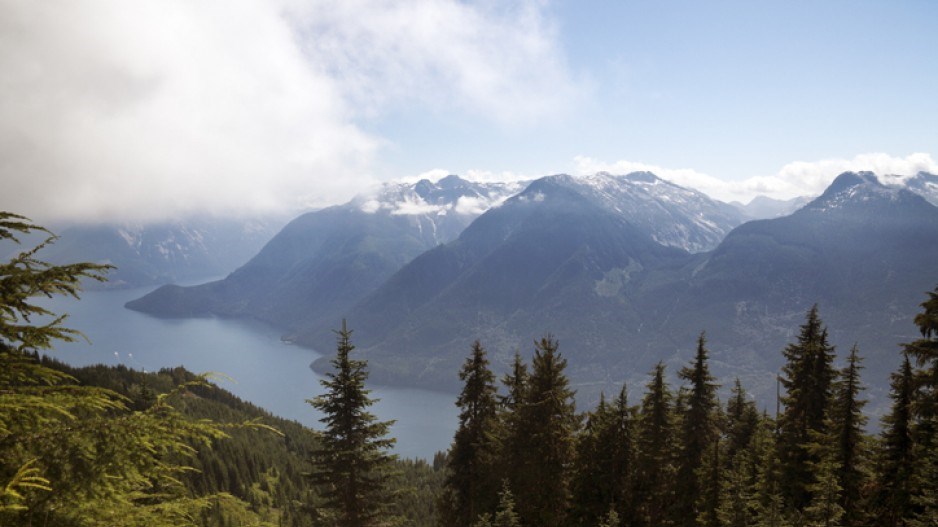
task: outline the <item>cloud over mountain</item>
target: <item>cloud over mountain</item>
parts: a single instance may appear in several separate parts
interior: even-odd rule
[[[914,153],[904,157],[899,157],[884,153],[859,154],[851,159],[834,158],[808,162],[799,161],[786,164],[774,174],[754,176],[740,181],[728,181],[690,168],[678,169],[665,168],[645,163],[624,160],[608,162],[580,155],[574,159],[575,172],[579,174],[590,174],[599,171],[619,172],[650,171],[669,181],[701,191],[714,198],[726,201],[740,201],[747,202],[757,195],[763,195],[778,199],[788,199],[800,196],[818,196],[840,173],[854,171],[874,171],[883,183],[890,184],[897,183],[920,172],[938,173],[938,164],[929,153]]]
[[[0,172],[4,186],[0,208],[20,211],[44,219],[159,219],[198,211],[222,213],[304,207],[343,202],[373,181],[375,153],[389,141],[361,124],[371,116],[398,104],[463,107],[495,122],[531,119],[559,106],[574,88],[554,42],[554,35],[540,3],[521,3],[510,8],[478,7],[454,1],[421,2],[252,1],[24,2],[5,0],[0,1],[0,67],[5,72],[0,88]]]

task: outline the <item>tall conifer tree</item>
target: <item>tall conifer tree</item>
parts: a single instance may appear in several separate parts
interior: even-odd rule
[[[870,515],[871,523],[884,527],[901,527],[911,517],[911,479],[913,472],[913,408],[915,393],[912,365],[909,357],[905,355],[899,370],[892,375],[890,396],[893,400],[890,412],[884,417],[880,452],[877,460],[876,481],[872,498]]]
[[[507,394],[499,397],[498,456],[498,466],[497,473],[500,479],[508,482],[510,488],[514,489],[519,488],[525,469],[523,465],[527,439],[521,421],[521,408],[526,399],[529,375],[528,370],[519,353],[515,352],[511,370],[501,379]]]
[[[658,526],[663,527],[673,524],[674,485],[675,474],[674,429],[672,410],[672,395],[664,378],[665,368],[664,364],[659,362],[655,368],[642,402],[638,430],[638,455],[636,465],[637,472],[633,489],[633,496],[636,501],[636,514],[633,525],[644,527]]]
[[[616,399],[608,404],[603,396],[596,409],[587,416],[586,424],[579,435],[573,487],[573,522],[579,525],[594,527],[614,509],[617,516],[628,518],[632,516],[630,486],[633,461],[632,410],[628,406],[626,389],[624,385]]]
[[[737,377],[726,407],[726,437],[727,435],[725,462],[727,466],[731,465],[737,454],[747,449],[759,424],[760,417],[754,401],[750,398]]]
[[[391,502],[388,483],[392,476],[391,465],[395,457],[386,451],[393,446],[395,439],[387,437],[392,421],[379,421],[366,409],[375,403],[365,386],[368,375],[366,361],[352,359],[351,333],[343,319],[342,329],[337,332],[337,356],[330,362],[336,371],[325,374],[327,378],[320,381],[327,392],[307,402],[325,415],[319,420],[326,425],[321,437],[321,448],[314,456],[313,482],[320,486],[328,514],[327,521],[338,527],[363,527],[377,525],[387,521]]]
[[[444,495],[441,501],[442,517],[445,525],[467,527],[477,520],[479,515],[494,512],[499,484],[495,468],[497,412],[495,377],[490,369],[486,352],[478,340],[472,344],[472,350],[459,375],[465,386],[455,403],[460,410],[458,426],[448,460],[448,473],[444,486]]]
[[[702,332],[698,339],[694,362],[680,371],[680,377],[689,383],[685,404],[687,408],[681,417],[681,426],[679,442],[680,453],[678,458],[676,517],[680,526],[691,527],[696,526],[697,506],[701,500],[701,492],[700,469],[703,464],[705,456],[713,454],[711,446],[716,439],[718,433],[715,413],[718,403],[715,395],[716,385],[709,371],[705,336]],[[719,467],[714,465],[713,470],[719,471]]]
[[[786,505],[797,511],[803,510],[811,500],[810,486],[815,481],[812,469],[820,460],[817,453],[812,453],[809,446],[817,434],[823,435],[827,433],[827,410],[830,403],[835,372],[833,366],[834,348],[828,344],[826,328],[822,325],[816,304],[809,311],[796,343],[789,344],[784,351],[786,362],[781,380],[786,392],[782,400],[785,409],[780,417],[779,455],[782,472],[782,487],[785,491]]]
[[[863,431],[866,421],[863,411],[866,401],[860,398],[861,384],[860,380],[861,360],[858,353],[858,347],[853,345],[847,363],[835,387],[831,410],[831,438],[834,449],[834,461],[837,467],[836,478],[841,491],[840,505],[844,512],[843,523],[848,527],[859,525],[861,518],[860,504],[861,490],[865,483],[865,471],[863,467],[867,460],[866,444]]]
[[[930,526],[938,524],[938,287],[932,292],[928,292],[929,298],[921,304],[923,311],[917,315],[914,320],[920,331],[922,338],[904,345],[905,353],[915,359],[918,367],[914,374],[917,393],[915,404],[915,424],[913,430],[915,443],[913,453],[915,459],[913,477],[913,494],[911,500],[915,508],[909,525],[917,526]]]
[[[575,455],[575,437],[579,423],[573,399],[574,394],[564,373],[567,361],[559,354],[557,341],[548,335],[536,343],[531,372],[524,402],[519,409],[521,428],[527,441],[522,456],[522,468],[525,472],[514,492],[516,497],[519,514],[524,524],[551,527],[565,525],[570,496],[569,486],[572,466]]]

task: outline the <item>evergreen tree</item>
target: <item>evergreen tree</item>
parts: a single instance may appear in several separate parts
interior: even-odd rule
[[[575,436],[579,423],[573,399],[574,394],[564,373],[567,361],[559,354],[557,342],[548,335],[536,343],[531,372],[524,402],[519,409],[521,429],[526,440],[526,445],[522,453],[522,467],[524,471],[517,487],[513,489],[516,496],[519,513],[523,524],[550,527],[565,525],[570,496],[570,475],[575,453]]]
[[[912,476],[912,494],[911,501],[914,507],[909,524],[916,526],[932,526],[938,524],[938,286],[933,292],[928,292],[929,298],[921,304],[923,311],[913,319],[921,334],[922,338],[904,345],[905,353],[915,359],[918,367],[914,373],[915,383],[917,390],[914,406],[915,423],[913,428],[914,448],[913,446],[914,468]]]
[[[620,519],[618,514],[614,507],[610,507],[607,513],[600,519],[599,523],[596,523],[597,527],[620,527],[621,525]]]
[[[680,453],[678,458],[677,489],[675,508],[676,519],[679,524],[688,527],[696,526],[697,506],[701,501],[702,484],[699,480],[699,473],[705,456],[711,453],[711,446],[716,439],[718,432],[715,414],[718,403],[715,395],[716,385],[707,365],[708,352],[705,346],[705,336],[702,332],[698,339],[696,354],[692,365],[684,368],[679,373],[680,377],[690,384],[685,401],[686,408],[681,417],[681,426],[679,442]],[[712,468],[719,473],[719,465]]]
[[[730,397],[727,403],[726,416],[727,435],[725,458],[726,465],[730,466],[738,453],[742,452],[747,449],[758,427],[760,417],[754,401],[750,400],[739,379],[736,378]]]
[[[502,490],[499,494],[499,503],[493,518],[492,514],[483,514],[479,518],[473,525],[473,527],[520,527],[521,523],[518,515],[515,511],[515,503],[511,492],[506,482],[503,486]]]
[[[814,469],[815,480],[808,487],[812,500],[804,510],[805,527],[839,527],[843,525],[842,520],[845,511],[842,506],[842,488],[840,487],[838,474],[841,470],[840,464],[835,460],[836,454],[836,448],[824,448],[825,452]]]
[[[441,508],[444,525],[465,527],[470,525],[481,514],[494,511],[498,484],[495,463],[497,414],[498,408],[496,398],[495,376],[490,369],[486,353],[479,341],[474,341],[470,357],[465,362],[459,375],[465,386],[455,403],[460,410],[458,426],[448,460],[448,471]]]
[[[756,480],[756,465],[754,461],[754,449],[747,444],[744,448],[738,449],[724,475],[723,484],[720,490],[720,499],[717,516],[721,525],[727,527],[748,527],[755,524],[755,516],[752,509],[754,491]]]
[[[506,389],[506,395],[499,397],[498,455],[498,463],[497,476],[508,483],[509,488],[519,488],[525,469],[523,465],[527,439],[521,420],[521,408],[526,400],[529,374],[527,368],[520,355],[516,351],[512,364],[511,370],[503,377],[502,382]]]
[[[631,495],[632,472],[634,462],[633,429],[633,410],[628,406],[627,391],[624,385],[613,403],[606,403],[604,396],[595,410],[588,414],[586,423],[578,438],[577,454],[574,472],[572,517],[577,525],[593,526],[607,517],[610,510],[614,509],[619,518],[629,518],[633,515]]]
[[[874,524],[884,527],[898,527],[904,524],[911,515],[911,479],[913,472],[913,404],[915,391],[912,367],[909,357],[905,355],[899,370],[892,375],[890,396],[893,401],[890,413],[883,418],[882,444],[877,463],[875,491],[872,498],[870,515]]]
[[[695,513],[692,519],[693,524],[702,527],[722,527],[719,512],[723,490],[723,463],[721,457],[721,448],[719,438],[711,442],[709,452],[705,452],[701,463],[696,472],[699,488],[697,501],[695,505]]]
[[[606,477],[604,464],[600,453],[602,432],[608,418],[608,414],[604,394],[601,394],[600,402],[595,410],[587,414],[584,427],[577,436],[576,453],[571,489],[572,495],[572,505],[571,516],[575,525],[594,526],[609,509],[606,495],[610,482]]]
[[[638,427],[638,454],[636,464],[637,472],[633,489],[636,511],[633,524],[640,527],[663,526],[672,525],[672,507],[674,503],[675,455],[673,443],[674,429],[672,410],[672,396],[664,378],[665,366],[659,362],[656,366],[642,402]]]
[[[353,359],[349,355],[355,349],[351,342],[351,333],[343,319],[342,329],[337,332],[337,355],[331,362],[335,371],[326,374],[327,378],[320,381],[327,393],[307,401],[324,415],[320,420],[324,425],[321,449],[314,454],[313,482],[321,487],[329,520],[338,527],[361,527],[384,524],[391,500],[388,490],[391,477],[391,464],[396,457],[387,453],[396,440],[386,437],[393,421],[380,422],[366,409],[374,403],[365,385],[368,375],[366,361]]]
[[[775,430],[776,424],[765,415],[753,438],[751,450],[754,460],[758,462],[756,480],[750,508],[753,513],[755,527],[787,527],[792,525],[785,507],[782,487],[783,473],[778,454],[777,440]]]
[[[810,486],[815,481],[811,468],[821,461],[809,448],[815,434],[827,434],[826,414],[831,398],[835,371],[833,367],[834,349],[828,344],[827,331],[822,325],[816,304],[809,311],[796,343],[788,345],[784,351],[786,362],[781,380],[786,392],[783,398],[784,410],[779,418],[780,434],[778,443],[782,472],[782,487],[785,491],[786,505],[800,512],[811,500]]]
[[[838,468],[836,476],[841,492],[840,506],[844,512],[843,524],[849,527],[858,525],[862,516],[860,509],[861,490],[865,484],[866,477],[864,467],[867,460],[866,446],[863,429],[867,420],[862,411],[866,401],[858,397],[861,389],[860,374],[861,366],[857,346],[853,345],[846,365],[836,385],[831,411],[831,441],[835,448],[833,461]]]
[[[625,519],[632,518],[635,514],[631,490],[633,485],[635,457],[634,432],[635,420],[634,409],[628,406],[627,388],[624,384],[619,394],[609,408],[609,417],[604,428],[600,434],[601,456],[607,467],[606,477],[609,482],[606,499],[612,500],[609,505],[614,504],[618,517]]]

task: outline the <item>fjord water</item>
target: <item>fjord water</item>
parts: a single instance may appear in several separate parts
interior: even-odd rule
[[[310,370],[309,364],[322,355],[315,351],[283,343],[277,331],[263,324],[248,321],[211,318],[185,319],[159,319],[123,308],[126,302],[150,292],[146,288],[114,291],[85,291],[79,300],[58,298],[41,302],[57,313],[69,313],[65,326],[82,331],[91,342],[59,343],[49,355],[75,366],[96,364],[123,365],[140,370],[155,371],[164,367],[183,366],[194,372],[216,372],[232,378],[215,380],[220,386],[276,415],[295,420],[314,428],[321,428],[320,416],[305,400],[324,392],[319,380],[323,377]],[[448,448],[457,424],[455,395],[425,390],[370,385],[371,396],[380,399],[371,409],[381,420],[397,420],[390,433],[398,439],[394,452],[403,457],[430,459],[435,452]]]

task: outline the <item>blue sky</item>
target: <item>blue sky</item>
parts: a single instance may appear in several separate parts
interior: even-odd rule
[[[819,192],[840,170],[861,169],[900,174],[937,170],[935,147],[938,143],[938,48],[933,37],[938,8],[936,2],[734,2],[526,1],[212,0],[27,2],[0,0],[0,64],[7,77],[0,85],[0,179],[8,190],[0,199],[0,208],[55,219],[158,219],[200,212],[249,213],[338,203],[378,181],[451,172],[478,178],[533,177],[546,174],[646,169],[724,200],[746,200],[759,193],[784,198]]]
[[[886,152],[896,155],[931,151],[938,142],[938,96],[938,47],[931,35],[938,18],[938,4],[923,2],[648,2],[568,2],[555,4],[547,10],[556,25],[558,47],[584,96],[571,102],[569,111],[547,116],[542,122],[502,126],[467,115],[421,112],[387,116],[376,129],[383,135],[395,138],[400,148],[393,159],[406,171],[418,171],[429,162],[461,172],[471,168],[538,173],[570,169],[575,155],[612,161],[626,159],[668,167],[688,167],[731,180],[773,173],[789,162],[851,157],[868,152]],[[425,146],[426,157],[410,155]]]

